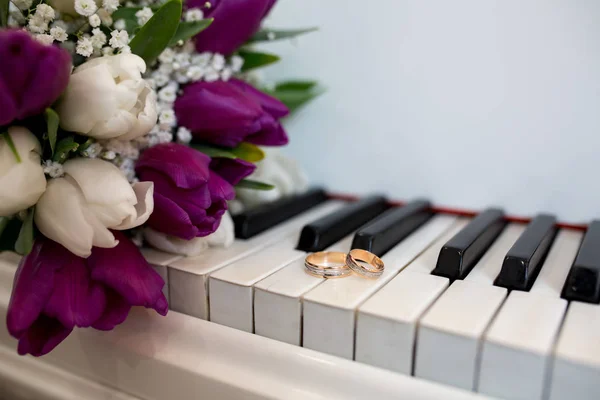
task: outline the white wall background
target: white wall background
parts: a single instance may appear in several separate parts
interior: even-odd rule
[[[266,24],[273,28],[320,26],[320,31],[299,38],[296,42],[273,42],[264,47],[283,56],[282,61],[264,72],[269,80],[288,78],[316,78],[326,85],[327,92],[287,122],[291,143],[285,151],[298,159],[315,184],[322,184],[330,190],[358,194],[380,192],[398,200],[426,196],[439,205],[478,209],[497,204],[511,214],[530,216],[542,211],[557,213],[562,221],[587,222],[600,214],[600,0],[376,0],[280,0]]]

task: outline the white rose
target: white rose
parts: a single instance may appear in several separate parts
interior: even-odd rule
[[[223,216],[218,229],[212,234],[205,237],[198,237],[191,240],[187,240],[161,233],[149,228],[144,228],[144,237],[153,247],[166,252],[188,256],[195,256],[200,254],[209,247],[229,247],[233,242],[235,238],[233,220],[227,211]]]
[[[275,188],[267,191],[263,191],[250,189],[236,189],[236,199],[240,200],[244,208],[250,208],[263,203],[273,201],[282,197],[300,193],[305,191],[309,185],[309,181],[305,174],[294,160],[285,156],[277,149],[263,149],[266,153],[264,159],[257,163],[257,167],[249,178],[274,185]]]
[[[10,216],[35,204],[46,189],[46,179],[40,162],[41,146],[35,136],[27,128],[14,126],[7,129],[22,162],[18,161],[7,142],[5,135],[0,135],[0,216]]]
[[[153,195],[154,186],[152,182],[142,182],[131,185],[118,168],[109,162],[98,159],[79,158],[67,161],[64,165],[65,177],[49,180],[47,190],[40,199],[36,207],[35,222],[39,230],[47,237],[61,244],[71,252],[81,257],[88,257],[91,253],[92,246],[107,248],[115,247],[118,243],[109,229],[122,230],[133,228],[146,222],[154,208]]]
[[[90,60],[77,67],[71,76],[67,88],[57,108],[60,118],[60,124],[63,129],[99,139],[117,138],[121,140],[131,140],[144,135],[150,131],[157,121],[157,113],[156,94],[142,77],[146,67],[144,60],[137,55],[125,53],[116,55],[108,55]]]

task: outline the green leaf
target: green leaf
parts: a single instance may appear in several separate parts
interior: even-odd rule
[[[0,27],[6,27],[8,22],[9,8],[9,0],[0,0]]]
[[[199,21],[186,22],[182,22],[178,25],[177,30],[175,34],[172,38],[169,44],[169,47],[174,46],[181,40],[184,41],[193,37],[205,29],[213,22],[213,18],[208,19],[204,19]]]
[[[242,188],[260,190],[270,190],[274,189],[274,186],[266,183],[253,180],[245,179],[241,181],[236,185],[236,188]]]
[[[0,235],[0,251],[15,251],[15,244],[17,240],[22,226],[22,222],[17,218],[13,218],[8,220],[5,227]]]
[[[240,50],[237,54],[244,59],[244,63],[241,71],[247,71],[256,68],[266,66],[279,61],[279,57],[275,55],[267,53],[250,51],[244,50]]]
[[[170,0],[165,3],[155,12],[153,16],[139,31],[129,44],[131,51],[144,59],[147,65],[150,65],[162,52],[169,44],[177,30],[181,18],[182,6],[181,0]]]
[[[289,90],[298,91],[304,91],[309,90],[313,88],[317,85],[317,81],[284,81],[276,84],[275,91],[285,91]]]
[[[0,218],[0,239],[2,236],[2,234],[5,229],[7,226],[10,220],[10,218],[5,216],[1,217]]]
[[[207,145],[195,144],[191,144],[190,146],[199,151],[211,157],[215,157],[232,158],[234,159],[238,157],[229,149],[225,149]]]
[[[241,144],[230,150],[236,157],[244,160],[250,162],[257,162],[261,160],[265,157],[264,151],[255,145],[250,143],[242,142]]]
[[[17,239],[15,245],[15,251],[22,255],[26,255],[30,253],[33,246],[34,236],[33,219],[35,210],[34,206],[28,213],[22,225]]]
[[[74,152],[79,148],[79,144],[75,142],[74,137],[70,136],[59,141],[56,147],[56,150],[53,157],[53,161],[63,163],[67,160],[70,152]]]
[[[284,30],[262,29],[250,38],[249,42],[270,41],[293,38],[300,35],[316,31],[319,28],[315,27],[310,28],[290,30]]]
[[[4,138],[16,159],[18,163],[21,163],[21,158],[12,139],[12,138],[8,132],[4,132],[6,133],[3,133]]]
[[[277,98],[281,101],[289,108],[290,112],[293,112],[305,104],[322,94],[324,90],[319,88],[315,88],[308,90],[275,90],[268,93]]]
[[[47,125],[48,138],[50,143],[52,154],[54,154],[56,144],[58,128],[59,124],[59,117],[57,113],[50,108],[45,109],[45,118]]]

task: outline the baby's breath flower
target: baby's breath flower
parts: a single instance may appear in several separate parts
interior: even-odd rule
[[[88,17],[96,13],[97,9],[97,6],[94,0],[75,0],[74,4],[75,10],[77,13],[83,16]]]
[[[120,19],[116,21],[115,21],[113,25],[115,29],[119,30],[123,30],[126,29],[126,22],[124,19]]]
[[[197,81],[201,79],[204,75],[205,70],[204,68],[199,66],[194,65],[189,68],[187,72],[187,76],[193,81]]]
[[[173,62],[175,53],[173,49],[167,47],[159,56],[158,58],[161,63],[169,63]]]
[[[110,47],[105,47],[103,48],[102,49],[102,54],[106,56],[109,55],[113,55],[114,53],[114,49]]]
[[[52,44],[54,40],[53,36],[52,36],[48,34],[36,34],[35,37],[39,42],[45,45],[50,45]]]
[[[184,127],[179,127],[177,131],[177,141],[180,143],[185,144],[190,143],[191,139],[192,139],[192,135],[190,130]]]
[[[230,61],[233,72],[237,72],[241,71],[241,69],[244,63],[244,59],[238,55],[235,55],[231,57]]]
[[[32,5],[33,0],[13,0],[14,5],[18,7],[21,10],[28,10]]]
[[[179,53],[174,56],[174,63],[173,68],[178,69],[187,68],[190,64],[190,55],[186,53]]]
[[[117,10],[119,6],[119,0],[103,0],[102,4],[102,8],[108,12],[111,13]]]
[[[159,115],[159,122],[161,125],[172,126],[176,124],[176,117],[174,111],[171,109],[166,109],[162,111],[161,111]]]
[[[169,76],[166,74],[159,71],[155,71],[152,75],[152,77],[155,81],[158,87],[161,87],[165,85],[169,82]]]
[[[231,68],[229,67],[225,67],[221,72],[221,79],[225,81],[228,81],[231,77],[233,74],[233,72]]]
[[[83,37],[78,40],[77,44],[76,49],[77,54],[79,54],[85,57],[89,57],[93,52],[93,45],[91,41],[88,37]]]
[[[137,21],[140,26],[144,25],[146,23],[152,18],[153,14],[152,10],[148,7],[145,7],[135,13],[136,18],[137,16]]]
[[[158,99],[165,102],[172,103],[176,100],[177,96],[177,86],[173,84],[170,84],[158,91]]]
[[[91,27],[92,26],[94,28],[99,27],[101,23],[100,17],[96,14],[90,16],[88,20]]]
[[[42,19],[48,22],[53,20],[55,17],[55,13],[54,9],[50,6],[42,3],[42,4],[37,5],[35,15],[37,15]]]
[[[65,42],[68,38],[68,36],[64,28],[63,28],[59,26],[54,26],[54,27],[50,29],[50,33],[55,40],[61,42]]]
[[[218,80],[220,76],[219,72],[212,67],[210,67],[206,69],[204,76],[204,80],[207,82],[213,82]]]
[[[101,49],[106,42],[107,38],[103,31],[98,28],[94,28],[92,31],[92,35],[91,40],[92,44],[95,49]]]
[[[213,56],[211,64],[214,69],[218,71],[222,70],[224,68],[225,64],[225,59],[223,55],[217,53]]]
[[[122,48],[128,45],[129,39],[128,34],[126,30],[115,30],[111,32],[111,38],[109,42],[109,45],[114,48]]]
[[[203,52],[203,53],[193,55],[191,58],[191,62],[193,65],[202,66],[208,66],[208,62],[209,63],[212,56],[212,54],[207,52]]]
[[[185,21],[190,22],[198,21],[202,20],[204,16],[203,11],[199,8],[193,8],[188,10],[185,14]]]
[[[46,21],[38,15],[34,14],[29,20],[28,24],[28,28],[31,32],[36,33],[45,33],[48,29],[48,22]]]
[[[126,45],[128,46],[125,46],[120,49],[120,53],[125,54],[131,54],[131,50],[130,46]]]
[[[51,160],[45,160],[43,164],[43,169],[44,173],[48,175],[52,178],[58,178],[64,175],[64,170],[62,164],[55,162]]]
[[[158,140],[158,143],[165,143],[172,142],[173,138],[173,134],[170,131],[166,130],[160,130],[157,134],[156,136]]]

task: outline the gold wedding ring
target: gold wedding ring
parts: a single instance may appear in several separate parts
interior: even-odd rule
[[[308,255],[305,260],[305,264],[306,272],[314,276],[330,279],[344,277],[350,275],[352,272],[346,264],[346,253],[338,252],[317,252]]]
[[[384,264],[382,260],[374,254],[368,251],[360,249],[353,249],[346,255],[346,265],[355,273],[368,278],[378,278],[383,272],[384,268]],[[367,263],[367,266],[363,265]]]

